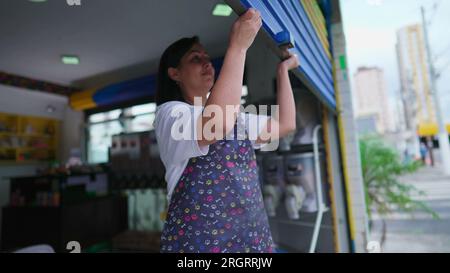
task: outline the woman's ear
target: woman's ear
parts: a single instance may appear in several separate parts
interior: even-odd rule
[[[178,69],[170,67],[169,69],[168,67],[168,75],[173,81],[178,82],[180,81],[180,78]]]

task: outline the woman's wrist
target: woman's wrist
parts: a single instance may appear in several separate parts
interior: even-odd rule
[[[227,51],[229,52],[229,53],[242,55],[246,55],[247,51],[247,49],[243,48],[233,44],[234,43],[230,43],[230,44]]]
[[[285,74],[283,73],[288,73],[288,69],[287,65],[283,62],[282,62],[278,64],[277,70],[277,74],[280,75]]]

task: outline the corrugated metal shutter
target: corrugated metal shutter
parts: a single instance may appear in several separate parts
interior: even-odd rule
[[[296,53],[299,57],[301,65],[296,74],[330,109],[335,110],[336,106],[332,70],[331,55],[328,47],[328,43],[323,34],[317,32],[318,26],[310,20],[318,15],[312,13],[311,4],[306,1],[294,0],[230,0],[226,2],[240,15],[244,10],[252,7],[260,11],[263,21],[263,27],[266,32],[278,46],[285,43],[287,38],[291,41],[293,46],[291,52]]]

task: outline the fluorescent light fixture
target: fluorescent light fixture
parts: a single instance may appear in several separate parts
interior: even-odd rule
[[[229,16],[231,15],[233,11],[231,7],[226,4],[217,4],[214,9],[212,13],[215,16]]]
[[[50,105],[48,105],[46,109],[48,113],[54,113],[56,109],[55,108],[54,106]]]
[[[31,2],[38,3],[42,3],[48,1],[46,0],[28,0]]]
[[[77,56],[69,55],[63,55],[61,58],[61,60],[63,64],[72,65],[78,65],[80,62],[79,58]]]

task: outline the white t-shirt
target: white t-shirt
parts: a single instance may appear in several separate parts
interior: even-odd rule
[[[165,178],[167,182],[167,187],[168,193],[167,198],[169,202],[178,181],[187,165],[190,158],[207,155],[209,151],[209,145],[200,147],[197,140],[197,123],[199,119],[199,115],[202,114],[203,106],[194,106],[183,102],[175,101],[171,101],[163,104],[157,107],[154,125],[156,137],[161,159],[165,167],[166,171]],[[246,113],[241,112],[239,116],[240,117],[254,149],[259,149],[264,145],[256,144],[255,141],[265,127],[269,118],[269,116]],[[182,125],[183,136],[191,136],[181,138],[176,129]]]

